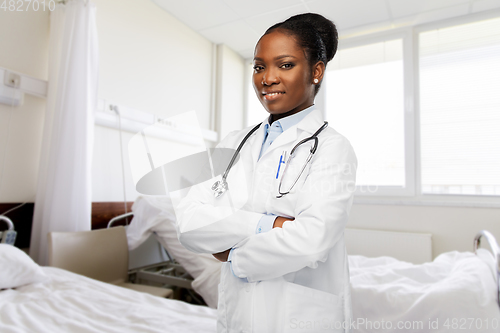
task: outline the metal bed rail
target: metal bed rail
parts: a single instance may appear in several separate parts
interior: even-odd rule
[[[107,228],[111,228],[115,222],[120,221],[120,220],[128,218],[133,216],[133,212],[128,212],[130,213],[123,214],[115,217],[111,219],[108,223]]]
[[[489,231],[485,230],[480,230],[476,235],[474,239],[474,253],[477,254],[477,250],[481,243],[482,238],[486,239],[486,240],[489,245],[494,257],[496,265],[496,275],[497,297],[497,302],[500,307],[500,248],[495,238]]]
[[[14,229],[14,225],[11,219],[3,215],[0,215],[0,221],[2,221],[6,223],[8,227],[7,230],[1,231],[0,232],[0,243],[11,244],[9,245],[14,245],[16,241],[17,232]]]
[[[13,220],[11,220],[7,217],[3,215],[0,215],[0,220],[5,222],[8,226],[8,230],[14,230],[14,225],[12,221]]]
[[[174,260],[159,263],[139,268],[130,271],[130,274],[135,275],[135,280],[140,283],[143,282],[154,282],[169,286],[173,286],[193,290],[192,283],[193,279],[185,269],[178,263]]]

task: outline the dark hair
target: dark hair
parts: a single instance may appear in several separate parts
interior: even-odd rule
[[[335,24],[320,14],[310,13],[306,13],[293,16],[284,21],[271,26],[265,33],[265,35],[278,30],[295,37],[297,42],[304,50],[306,59],[308,60],[311,67],[319,61],[321,61],[326,65],[333,58],[336,53],[338,44],[338,33]],[[321,82],[315,86],[315,94],[319,90]]]

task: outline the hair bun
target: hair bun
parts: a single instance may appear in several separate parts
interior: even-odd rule
[[[333,58],[336,53],[338,44],[338,33],[336,27],[332,21],[319,14],[313,13],[305,13],[303,14],[299,14],[291,17],[282,23],[289,21],[298,21],[303,22],[312,26],[316,30],[325,46],[326,50],[326,57],[328,62]]]

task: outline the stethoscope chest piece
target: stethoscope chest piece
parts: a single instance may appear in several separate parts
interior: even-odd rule
[[[213,184],[211,189],[215,192],[214,193],[215,198],[217,198],[219,197],[226,192],[228,188],[228,184],[226,180],[224,178],[220,181],[217,181]]]
[[[218,198],[224,194],[228,189],[228,184],[226,178],[234,163],[236,158],[240,152],[242,147],[247,140],[250,136],[253,133],[260,127],[261,123],[257,125],[243,138],[243,139],[240,143],[233,156],[220,181],[216,181],[212,186],[211,188],[214,192],[214,198]]]

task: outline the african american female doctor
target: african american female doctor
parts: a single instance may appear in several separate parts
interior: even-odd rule
[[[321,110],[314,107],[314,100],[324,76],[326,64],[336,53],[338,36],[335,25],[321,15],[308,13],[294,16],[269,28],[257,43],[254,54],[253,84],[258,98],[270,115],[259,125],[230,133],[217,147],[240,149],[238,156],[225,173],[192,188],[177,209],[179,239],[184,246],[194,252],[211,253],[222,262],[218,307],[217,332],[350,332],[349,325],[352,317],[347,256],[344,241],[344,230],[352,203],[357,161],[349,141],[325,122]]]

